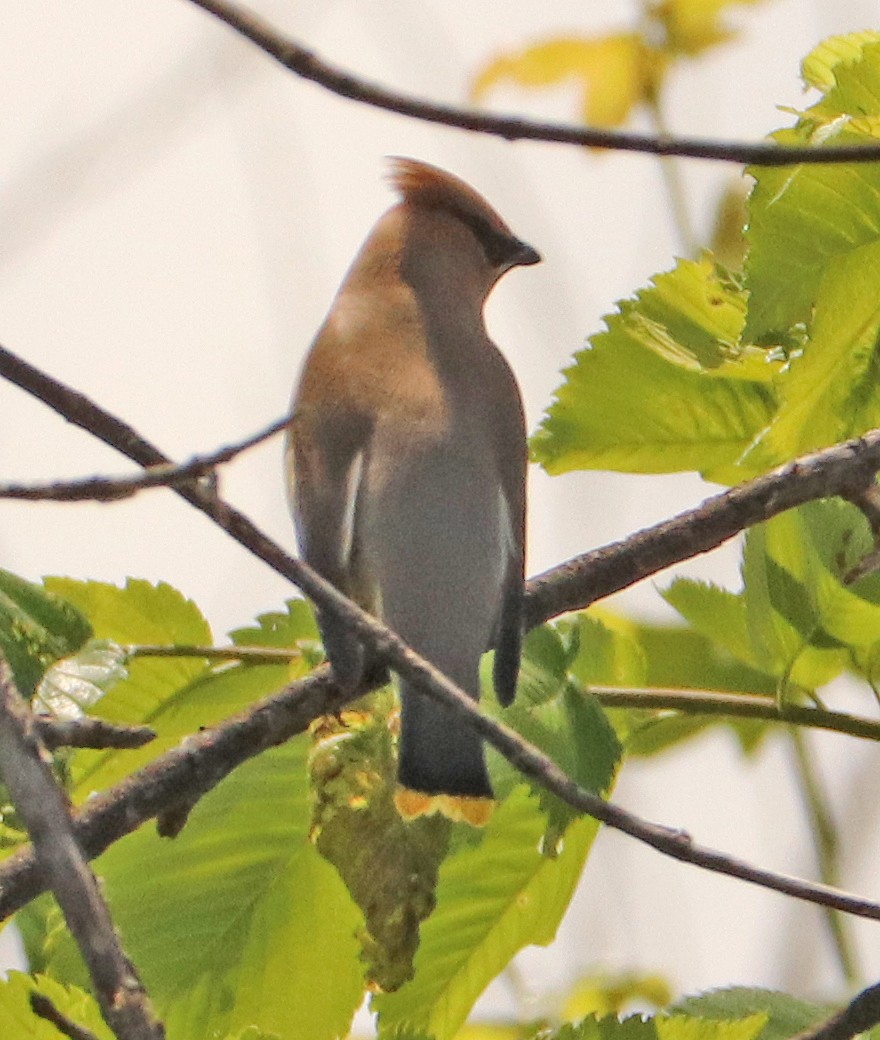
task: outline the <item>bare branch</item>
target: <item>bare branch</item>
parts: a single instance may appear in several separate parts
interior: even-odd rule
[[[305,564],[288,555],[241,513],[199,485],[186,485],[174,489],[252,552],[294,582],[323,609],[338,617],[398,673],[470,719],[477,731],[525,775],[537,781],[574,808],[632,836],[673,857],[812,902],[880,920],[879,904],[829,888],[753,867],[727,855],[695,845],[687,834],[646,822],[578,787],[547,758],[511,730],[482,715],[468,696],[405,645],[399,637],[347,599]],[[95,855],[148,818],[194,802],[241,762],[300,731],[317,715],[334,711],[369,688],[345,692],[312,676],[245,714],[193,737],[104,795],[94,797],[80,815],[78,834],[88,855]],[[579,598],[586,588],[597,599],[596,585],[636,581],[638,567],[644,576],[714,545],[746,526],[809,499],[865,486],[880,464],[880,430],[863,438],[814,455],[708,501],[703,507],[634,537],[599,554],[589,554],[560,568],[559,585],[570,593],[569,580],[574,571]],[[0,373],[144,466],[169,461],[130,427],[85,398],[0,347]],[[7,860],[0,868],[0,913],[17,908],[23,890],[32,899],[41,883],[25,851]],[[547,602],[548,574],[537,584],[538,609],[530,602],[530,623],[537,624]],[[582,561],[595,556],[600,577],[596,584]],[[607,565],[616,551],[623,561],[622,569]],[[700,536],[700,524],[709,526],[711,534]],[[174,782],[168,787],[165,778],[176,770]],[[266,728],[275,711],[276,727]],[[293,695],[295,708],[285,703]]]
[[[0,484],[0,499],[35,501],[71,502],[93,501],[110,502],[130,497],[143,489],[173,486],[194,481],[211,473],[218,465],[228,462],[246,450],[260,444],[284,429],[290,423],[290,416],[285,416],[258,432],[237,443],[220,448],[209,454],[193,456],[190,460],[179,465],[169,463],[150,466],[146,472],[135,476],[114,478],[98,476],[69,481],[58,481],[39,485]]]
[[[644,688],[600,686],[590,684],[585,689],[604,706],[629,708],[655,712],[667,710],[684,714],[756,719],[828,731],[877,742],[880,738],[880,723],[859,716],[812,707],[779,703],[775,697],[750,694],[678,688]],[[133,657],[181,657],[239,661],[257,664],[288,662],[302,657],[301,649],[252,646],[232,646],[218,647],[175,645],[133,645],[126,647],[126,652]]]
[[[417,99],[361,79],[320,59],[315,53],[282,33],[256,14],[229,0],[189,0],[194,4],[218,18],[257,46],[291,72],[345,98],[422,121],[501,137],[508,141],[529,140],[666,156],[677,156],[761,166],[877,161],[880,157],[880,145],[810,147],[782,147],[774,144],[736,143],[655,135],[634,134],[552,123],[541,123],[516,117],[493,115]]]
[[[37,992],[31,992],[30,997],[30,1004],[34,1013],[55,1026],[60,1033],[72,1040],[98,1040],[93,1032],[79,1025],[60,1012],[49,998]]]
[[[85,853],[92,858],[148,820],[179,807],[187,809],[243,762],[307,729],[316,716],[335,712],[370,689],[367,685],[345,692],[333,683],[328,668],[322,668],[243,713],[192,736],[116,786],[91,798],[75,817],[75,833]],[[365,614],[359,632],[371,632],[395,669],[433,696],[468,718],[478,731],[519,770],[573,807],[677,859],[807,901],[880,921],[880,904],[835,889],[755,867],[718,851],[697,845],[686,833],[643,820],[574,784],[551,760],[509,728],[481,714],[474,702],[438,671],[405,646],[401,639]],[[7,916],[41,892],[45,884],[32,850],[23,848],[0,865],[0,918]]]
[[[33,726],[33,719],[13,682],[5,657],[0,654],[0,770],[13,802],[30,835],[39,865],[63,912],[69,928],[85,959],[104,1018],[120,1040],[163,1040],[164,1028],[155,1020],[147,996],[116,935],[108,909],[74,835],[66,799],[53,778]]]
[[[839,495],[848,499],[873,484],[880,462],[880,430],[872,430],[858,438],[799,458],[764,475],[708,498],[700,505],[624,539],[574,558],[529,581],[526,609],[529,628],[566,611],[580,609],[682,561],[715,549],[742,531],[806,502]]]
[[[48,751],[63,747],[98,749],[137,749],[154,740],[157,734],[151,727],[139,725],[128,726],[115,724],[97,717],[86,717],[70,720],[61,720],[37,714],[33,720],[34,731]]]
[[[880,984],[876,984],[859,993],[845,1008],[817,1026],[813,1026],[790,1038],[790,1040],[848,1040],[871,1029],[880,1022]]]
[[[707,499],[703,504],[617,542],[574,558],[530,580],[526,596],[526,625],[531,628],[566,611],[580,609],[677,563],[714,549],[749,527],[811,500],[839,495],[851,499],[872,485],[880,463],[880,430],[872,430],[859,438],[803,457],[758,478]],[[64,417],[144,467],[174,464],[130,426],[87,398],[0,346],[0,376],[30,393]],[[307,568],[273,543],[245,516],[200,485],[184,484],[173,489],[274,570],[299,586],[308,595],[322,603],[321,594],[313,595],[314,582],[304,577]]]

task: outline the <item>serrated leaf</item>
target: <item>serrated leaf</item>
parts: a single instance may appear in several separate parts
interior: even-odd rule
[[[880,366],[877,351],[880,332],[880,239],[829,260],[817,291],[811,335],[801,356],[794,358],[779,385],[781,403],[778,412],[746,458],[765,468],[775,465],[812,450],[825,447],[861,433],[880,423],[880,401],[876,388]]]
[[[93,791],[105,789],[148,763],[188,735],[238,712],[281,689],[291,677],[288,666],[283,665],[239,665],[212,670],[206,669],[194,681],[165,692],[165,700],[150,704],[150,709],[141,721],[147,722],[157,731],[157,737],[141,749],[117,751],[81,751],[76,754],[72,771],[74,785],[70,795],[78,803],[88,798]],[[108,701],[116,694],[115,689],[104,701]]]
[[[90,640],[75,654],[54,663],[43,676],[34,695],[32,708],[35,712],[48,714],[60,719],[77,719],[100,700],[114,685],[128,676],[126,665],[127,653],[120,646],[108,640]]]
[[[686,1014],[662,1015],[655,1019],[658,1040],[755,1040],[761,1033],[767,1021],[767,1014],[760,1013],[735,1020],[721,1021],[703,1018],[696,1018]]]
[[[655,277],[652,286],[619,305],[619,313],[606,318],[607,330],[593,337],[590,346],[578,353],[541,426],[532,439],[532,456],[553,474],[580,468],[602,468],[628,472],[655,473],[698,470],[718,480],[737,479],[745,474],[736,466],[739,458],[776,410],[773,380],[779,367],[764,351],[738,348],[745,310],[745,296],[704,256],[699,262],[680,261],[675,270]]]
[[[521,680],[516,701],[501,712],[491,696],[487,697],[487,709],[550,757],[563,771],[580,785],[597,793],[606,792],[611,786],[621,751],[617,735],[598,702],[573,681],[568,668],[577,661],[577,652],[565,646],[575,647],[582,631],[597,633],[604,627],[595,619],[586,619],[576,628],[566,621],[558,628],[545,625],[543,633],[530,633],[525,642]],[[551,851],[576,813],[540,785],[534,784],[533,789],[549,818],[544,847]],[[489,763],[495,791],[501,798],[522,783],[521,774],[490,747]]]
[[[75,986],[65,986],[46,976],[33,976],[10,970],[0,982],[0,1035],[11,1040],[57,1040],[60,1034],[55,1026],[35,1014],[31,1008],[30,1001],[31,994],[37,993],[47,997],[58,1010],[76,1024],[90,1030],[98,1040],[114,1040],[114,1035],[103,1019],[96,1001],[91,994]]]
[[[210,645],[212,639],[209,626],[194,603],[166,583],[151,584],[143,580],[129,579],[122,588],[106,583],[54,577],[45,579],[47,588],[71,602],[89,619],[96,639],[107,639],[119,644]],[[138,658],[130,662],[128,679],[118,684],[102,702],[101,715],[111,721],[135,724],[149,721],[153,712],[173,694],[205,671],[205,661],[198,658]]]
[[[355,934],[361,919],[336,871],[321,859],[308,839],[310,808],[306,771],[307,737],[300,737],[244,765],[196,805],[182,833],[172,841],[159,838],[154,831],[144,827],[107,851],[95,865],[127,949],[140,971],[172,1039],[223,1034],[252,1025],[292,1040],[328,1040],[344,1033],[364,993]],[[64,950],[58,947],[49,963],[52,970],[67,972]]]
[[[761,1014],[766,1015],[767,1021],[761,1033],[761,1040],[786,1040],[793,1035],[802,1032],[829,1015],[832,1009],[828,1006],[809,1003],[780,992],[746,987],[730,987],[688,997],[678,1002],[672,1010],[686,1013],[706,1019],[735,1020]]]
[[[748,246],[745,270],[750,299],[744,337],[751,341],[769,341],[799,324],[809,324],[818,288],[831,260],[875,241],[880,235],[880,163],[855,163],[847,164],[815,164],[784,168],[751,168],[748,172],[756,181],[749,201]],[[880,114],[880,45],[857,42],[858,60],[833,62],[828,53],[810,67],[819,80],[833,75],[834,83],[819,102],[800,116],[796,126],[773,135],[779,145],[804,145],[814,141],[825,145],[871,143],[880,133],[873,119]],[[839,51],[858,37],[838,38],[834,46]]]
[[[237,646],[260,646],[282,648],[294,647],[303,642],[320,641],[320,636],[311,603],[301,599],[292,599],[285,602],[286,612],[267,612],[258,616],[256,625],[242,627],[232,631],[229,636]]]
[[[747,667],[774,677],[781,688],[790,682],[807,689],[815,689],[833,679],[846,665],[845,651],[810,646],[810,637],[821,628],[810,607],[808,593],[768,558],[761,528],[753,528],[747,536],[743,562],[744,592],[733,593],[710,584],[678,578],[661,594],[700,634],[717,643]]]
[[[644,685],[649,687],[711,690],[772,696],[776,693],[777,683],[771,676],[741,662],[723,646],[699,631],[685,626],[630,624],[631,636],[639,645],[646,667]],[[768,723],[759,720],[680,713],[664,713],[618,709],[626,717],[626,727],[619,727],[627,755],[653,755],[698,734],[709,727],[723,725],[734,731],[744,751],[752,752],[768,729]],[[718,629],[724,628],[724,618],[718,618]]]
[[[829,91],[836,83],[836,76],[840,65],[854,64],[862,59],[865,45],[872,43],[880,43],[880,31],[865,30],[861,32],[832,36],[826,39],[814,49],[803,61],[801,67],[802,76],[806,84],[824,92]]]
[[[864,598],[843,583],[844,574],[859,556],[853,549],[857,545],[865,546],[870,543],[869,528],[863,515],[853,506],[838,500],[824,500],[784,513],[766,525],[768,554],[795,578],[811,601],[815,627],[844,645],[866,650],[875,645],[880,637],[880,606]]]
[[[472,100],[479,101],[500,84],[511,82],[526,88],[545,87],[568,81],[577,81],[581,92],[580,112],[582,120],[589,125],[607,127],[620,125],[655,86],[663,67],[656,53],[646,46],[641,36],[635,33],[621,33],[590,38],[576,37],[555,38],[527,47],[520,52],[501,54],[485,65],[478,74],[471,93]]]
[[[519,788],[497,808],[477,847],[465,848],[448,857],[441,867],[437,895],[437,908],[423,925],[414,979],[395,993],[374,997],[372,1006],[379,1012],[379,1035],[386,1038],[419,1031],[438,1040],[453,1038],[482,990],[524,945],[550,943],[570,899],[598,825],[587,817],[569,827],[557,857],[545,857],[537,850],[547,821],[526,788]]]
[[[17,687],[24,697],[29,698],[46,669],[56,661],[76,652],[93,634],[87,618],[62,596],[53,594],[4,570],[0,570],[0,648],[10,667]]]

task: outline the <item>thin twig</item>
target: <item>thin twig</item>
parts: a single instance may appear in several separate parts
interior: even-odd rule
[[[85,960],[103,1017],[120,1040],[163,1040],[164,1028],[154,1018],[147,995],[133,966],[124,953],[96,881],[74,835],[66,798],[53,778],[33,726],[33,718],[16,688],[6,659],[0,653],[0,770],[12,801],[31,838],[38,863],[61,908],[69,928]]]
[[[794,1035],[790,1040],[849,1040],[861,1033],[867,1032],[880,1022],[880,984],[876,984],[859,993],[846,1007],[820,1024]]]
[[[90,1030],[74,1022],[61,1012],[47,996],[33,991],[30,995],[30,1002],[31,1008],[36,1015],[52,1024],[63,1035],[72,1040],[97,1040],[96,1035]]]
[[[140,748],[155,739],[157,734],[152,728],[142,725],[118,725],[96,717],[86,717],[64,721],[37,714],[33,721],[35,732],[45,747],[49,750],[65,747],[78,748],[127,750]]]
[[[587,689],[603,706],[629,708],[656,711],[670,710],[692,715],[717,715],[735,718],[751,718],[818,729],[880,742],[880,723],[845,713],[779,703],[775,698],[758,695],[684,689],[650,689],[621,688],[589,685]]]
[[[220,448],[209,454],[193,456],[190,460],[179,465],[169,463],[153,465],[144,473],[135,476],[114,478],[101,476],[32,485],[0,484],[0,499],[31,501],[76,502],[89,501],[110,502],[130,497],[143,489],[173,486],[199,479],[212,472],[218,465],[228,462],[246,450],[260,444],[284,429],[290,423],[290,416],[285,416],[258,432],[237,443]]]
[[[422,121],[501,137],[509,141],[529,140],[666,156],[677,156],[760,166],[880,161],[880,145],[810,147],[784,147],[773,144],[735,143],[697,139],[625,133],[563,124],[537,122],[516,117],[493,115],[417,99],[364,80],[319,58],[315,53],[284,34],[254,13],[228,0],[188,0],[228,25],[296,75],[313,82],[342,97]]]

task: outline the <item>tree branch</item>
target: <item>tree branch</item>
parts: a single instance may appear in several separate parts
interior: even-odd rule
[[[866,1032],[880,1022],[880,984],[876,984],[859,993],[846,1007],[822,1023],[795,1035],[789,1040],[849,1040],[861,1033]]]
[[[98,856],[111,844],[150,819],[180,806],[188,808],[240,764],[302,732],[320,715],[339,711],[345,704],[369,691],[368,685],[346,692],[334,684],[326,666],[217,726],[198,732],[109,790],[91,797],[73,821],[77,838],[88,857]],[[813,903],[880,921],[880,904],[835,889],[755,867],[723,853],[698,845],[682,831],[650,823],[577,786],[546,756],[505,725],[485,717],[471,699],[442,674],[404,645],[401,639],[365,614],[363,631],[374,630],[375,641],[395,669],[420,685],[426,695],[435,697],[469,719],[479,733],[520,771],[570,805],[674,858]],[[10,914],[40,893],[46,884],[31,849],[21,849],[0,865],[0,919]]]
[[[799,458],[764,475],[706,499],[702,504],[620,541],[576,557],[529,580],[526,607],[526,623],[530,628],[565,611],[581,609],[596,601],[628,587],[672,565],[710,551],[750,527],[806,502],[839,495],[848,499],[873,483],[880,464],[880,430],[872,430],[858,438]]]
[[[797,705],[780,704],[775,698],[756,695],[685,689],[633,689],[588,685],[587,690],[596,697],[603,706],[620,707],[653,711],[670,710],[691,715],[717,715],[735,718],[750,718],[809,727],[880,742],[880,723],[845,713]]]
[[[61,908],[69,928],[85,960],[105,1020],[120,1040],[163,1040],[165,1031],[156,1020],[134,967],[124,953],[96,881],[76,841],[65,797],[53,778],[33,726],[33,719],[13,682],[7,662],[0,653],[0,769],[11,798],[30,835],[38,863]]]
[[[52,1024],[62,1035],[67,1037],[71,1040],[98,1040],[93,1032],[77,1024],[61,1013],[49,998],[39,992],[31,992],[30,997],[30,1005],[35,1014]]]
[[[151,727],[140,725],[118,725],[97,717],[83,717],[78,719],[62,720],[36,714],[33,719],[34,731],[46,749],[52,750],[62,747],[98,749],[137,749],[154,740],[157,734]]]
[[[256,433],[239,442],[220,448],[209,454],[195,455],[188,461],[178,465],[168,463],[151,465],[146,472],[135,476],[114,478],[101,476],[31,485],[11,484],[0,484],[0,499],[28,501],[78,502],[87,501],[110,502],[130,497],[143,489],[173,486],[194,481],[209,474],[219,465],[230,461],[243,452],[267,440],[285,428],[290,423],[290,416],[285,416]]]
[[[824,497],[842,496],[851,500],[873,484],[880,462],[880,430],[872,430],[860,438],[805,456],[753,480],[709,498],[699,506],[620,541],[576,557],[530,580],[527,587],[525,610],[527,627],[531,628],[566,611],[581,609],[673,565],[714,549],[747,528],[804,503]],[[144,467],[174,466],[171,460],[128,425],[87,398],[0,346],[0,376],[22,388],[65,418]],[[269,566],[299,586],[312,599],[315,583],[304,577],[305,567],[265,536],[247,517],[200,485],[186,484],[171,488]]]
[[[294,582],[323,609],[338,617],[397,672],[469,719],[480,734],[522,772],[577,809],[673,857],[812,902],[880,920],[879,904],[829,888],[757,868],[717,851],[697,846],[682,832],[648,823],[578,787],[550,760],[508,728],[482,715],[468,696],[405,645],[399,637],[347,599],[309,567],[285,553],[241,513],[200,485],[187,484],[174,489],[252,552]],[[711,500],[704,506],[647,532],[598,554],[589,554],[560,568],[558,580],[543,576],[531,594],[529,622],[536,625],[548,603],[547,588],[560,586],[570,595],[572,575],[576,575],[581,599],[586,588],[592,600],[614,589],[597,592],[597,586],[636,581],[639,566],[643,576],[722,541],[744,527],[811,498],[864,486],[880,465],[880,430],[863,438],[812,456]],[[112,842],[152,816],[192,804],[241,762],[303,730],[315,716],[335,711],[368,688],[342,692],[323,676],[311,677],[216,728],[199,733],[108,792],[91,799],[78,818],[77,833],[88,855],[97,855]],[[144,466],[169,460],[130,427],[85,398],[0,347],[0,373]],[[39,892],[42,883],[31,853],[23,850],[0,866],[0,913],[9,913]],[[596,556],[600,579],[596,583],[582,561]],[[621,570],[608,565],[615,552],[624,562]],[[711,537],[689,528],[689,524],[709,526]]]
[[[786,166],[803,164],[880,161],[880,145],[810,147],[782,147],[774,144],[732,143],[708,140],[634,134],[552,123],[541,123],[516,117],[493,115],[417,99],[363,80],[322,60],[312,51],[286,36],[258,15],[229,0],[188,0],[210,13],[249,40],[289,71],[342,97],[422,121],[500,137],[508,141],[529,140],[666,156],[678,156],[760,166]]]
[[[667,710],[685,714],[757,719],[833,732],[880,743],[880,722],[845,713],[798,705],[780,704],[775,697],[748,694],[678,688],[624,688],[589,684],[584,688],[604,706],[628,708],[656,712]],[[134,644],[124,648],[133,657],[180,657],[239,661],[255,664],[285,663],[303,656],[300,649],[252,646],[231,646],[219,647],[176,645],[171,646]]]

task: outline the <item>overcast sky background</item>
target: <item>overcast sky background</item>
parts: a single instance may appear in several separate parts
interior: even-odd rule
[[[417,123],[344,101],[294,78],[225,27],[183,0],[91,0],[87,3],[3,0],[0,42],[0,343],[100,402],[178,459],[237,440],[283,414],[303,355],[356,249],[392,197],[383,181],[383,156],[409,155],[442,165],[473,183],[546,261],[505,278],[489,303],[489,328],[519,374],[533,430],[573,352],[601,326],[601,317],[681,253],[657,162],[649,157],[594,155],[556,145],[513,143]],[[659,971],[682,993],[730,984],[768,985],[807,995],[838,995],[841,987],[818,910],[670,861],[618,834],[602,833],[578,897],[551,948],[525,951],[518,966],[539,1001],[590,969]],[[280,606],[292,589],[170,493],[158,491],[113,506],[0,504],[0,564],[30,579],[54,573],[121,583],[128,575],[172,582],[203,608],[221,640],[225,631]],[[498,52],[561,33],[595,33],[631,26],[638,5],[624,1],[538,3],[381,0],[255,0],[255,9],[335,64],[417,96],[461,104],[480,65]],[[627,764],[614,796],[622,805],[766,867],[816,877],[785,744],[774,740],[755,762],[744,765],[731,738],[718,733],[647,767]],[[798,62],[827,34],[880,26],[878,0],[772,0],[735,12],[743,38],[677,70],[665,97],[671,128],[682,134],[753,140],[791,120],[776,105],[803,106]],[[532,473],[529,571],[533,573],[696,503],[713,490],[694,477],[643,478],[590,473],[551,479]],[[0,384],[0,481],[127,472],[124,461],[11,386]],[[877,752],[840,737],[813,738],[845,839],[846,886],[877,899]],[[292,548],[277,438],[223,470],[222,491],[280,542]],[[716,198],[738,169],[690,161],[682,166],[695,225],[705,239]],[[493,95],[493,108],[562,120],[575,118],[575,92],[562,88],[528,95],[512,90]],[[737,551],[732,547],[689,565],[686,572],[737,585]],[[866,982],[880,975],[876,924],[853,926]],[[651,585],[619,597],[615,606],[666,617]],[[500,981],[483,1007],[512,1011],[511,987]]]

